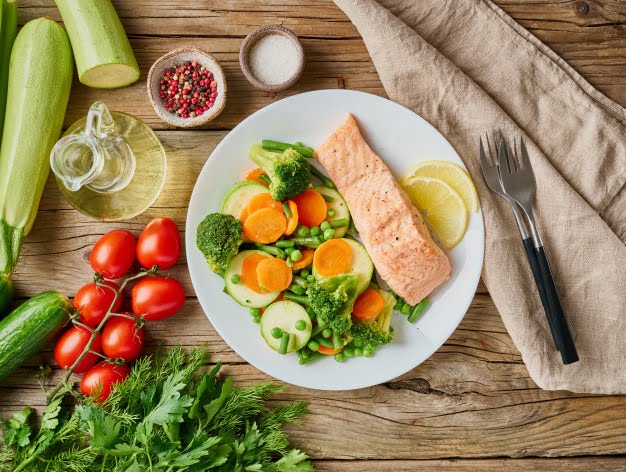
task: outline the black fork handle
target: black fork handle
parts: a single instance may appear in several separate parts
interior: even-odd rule
[[[543,281],[549,308],[554,324],[554,328],[553,332],[557,346],[561,355],[563,364],[567,365],[577,362],[579,358],[558,294],[543,245],[536,248],[538,265]]]
[[[552,314],[550,310],[545,288],[539,265],[536,251],[530,237],[522,240],[527,257],[540,298],[549,326],[551,334],[557,350],[559,349],[559,346],[555,332],[556,327]]]

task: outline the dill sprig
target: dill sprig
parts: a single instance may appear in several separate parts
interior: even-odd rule
[[[308,411],[306,402],[299,402],[273,407],[268,401],[283,388],[273,383],[263,383],[241,388],[235,387],[231,377],[219,377],[220,362],[207,372],[204,368],[211,358],[205,348],[195,348],[187,356],[180,346],[166,352],[160,348],[154,355],[141,358],[134,365],[128,378],[122,383],[116,385],[107,400],[101,405],[86,397],[72,411],[62,405],[62,397],[55,398],[43,412],[39,429],[35,430],[30,426],[31,408],[26,408],[3,421],[3,446],[0,450],[0,471],[57,471],[62,472],[128,471],[208,471],[223,472],[251,470],[274,472],[309,472],[315,470],[306,454],[291,447],[283,427],[286,423],[297,423]]]

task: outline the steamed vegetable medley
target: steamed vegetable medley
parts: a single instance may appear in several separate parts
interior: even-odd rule
[[[377,348],[393,340],[393,330],[390,323],[394,307],[415,320],[424,306],[408,307],[392,293],[379,289],[372,281],[374,266],[364,246],[352,237],[356,234],[346,203],[331,181],[307,161],[315,156],[313,149],[300,143],[290,144],[264,140],[261,145],[253,145],[248,155],[258,167],[249,171],[242,181],[234,184],[224,197],[219,212],[207,215],[197,229],[197,246],[204,255],[211,270],[223,276],[226,284],[225,291],[238,303],[249,308],[254,321],[260,324],[261,335],[271,348],[282,355],[296,351],[303,365],[328,355],[339,361],[356,356],[372,356]]]

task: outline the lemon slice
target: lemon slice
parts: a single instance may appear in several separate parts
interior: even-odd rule
[[[417,166],[412,169],[402,181],[402,185],[409,185],[412,178],[425,177],[440,179],[452,187],[460,196],[464,202],[468,212],[477,212],[479,203],[477,193],[471,178],[465,169],[458,165],[447,161],[441,161],[432,160],[420,162]]]
[[[428,223],[437,234],[446,248],[450,249],[460,242],[465,233],[469,218],[469,214],[462,198],[452,187],[442,180],[428,177],[413,177],[408,184],[403,185],[411,200],[424,217]]]

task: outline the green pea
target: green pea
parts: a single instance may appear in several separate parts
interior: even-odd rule
[[[302,259],[303,256],[301,251],[297,249],[296,249],[289,255],[290,259],[294,262],[297,262]]]
[[[327,240],[333,239],[335,236],[335,230],[331,228],[330,229],[326,229],[324,232],[324,239]]]
[[[324,328],[326,326],[326,322],[322,319],[318,319],[317,321],[318,325],[320,328]]]
[[[306,328],[306,323],[305,321],[301,319],[296,322],[295,327],[297,330],[302,331]]]
[[[277,327],[276,327],[271,330],[271,334],[274,338],[278,339],[282,337],[282,332],[281,328]]]
[[[342,352],[346,358],[350,358],[354,357],[354,349],[350,346],[346,346]]]
[[[354,354],[355,356],[359,356],[363,355],[363,349],[359,347],[355,347],[354,350]]]
[[[251,308],[250,310],[250,314],[254,317],[262,315],[259,308]]]
[[[261,320],[261,316],[259,315],[260,316],[256,316],[253,318],[253,322],[257,324],[260,324]]]
[[[299,228],[297,233],[298,235],[298,237],[305,237],[309,236],[310,232],[310,231],[307,227],[303,226]]]
[[[289,255],[293,253],[294,249],[295,248],[285,248],[284,250],[285,254]]]
[[[289,258],[285,260],[287,267],[292,267],[293,265],[293,261]]]
[[[310,232],[311,236],[317,236],[321,234],[321,231],[319,227],[315,226],[310,229]]]
[[[335,216],[336,211],[334,210],[336,209],[330,208],[327,213],[329,217],[331,217]]]
[[[234,284],[239,284],[241,280],[241,279],[240,275],[236,274],[233,274],[231,278],[231,282]]]
[[[364,348],[363,349],[363,355],[366,357],[372,357],[374,353],[375,352],[371,349],[367,347],[366,347]]]
[[[353,343],[354,347],[361,347],[363,346],[363,342],[359,339],[354,339]]]
[[[314,340],[310,340],[307,345],[310,350],[315,352],[316,351],[319,349],[319,344],[318,342]]]
[[[399,312],[404,304],[404,302],[402,300],[398,300],[394,306],[393,309]]]
[[[308,270],[304,269],[300,271],[300,275],[301,277],[306,279],[310,274]]]
[[[345,357],[343,353],[341,352],[334,354],[334,359],[338,362],[343,362],[345,361]]]
[[[310,283],[315,281],[315,276],[313,275],[308,275],[306,278],[309,283],[310,281]]]
[[[297,295],[303,295],[305,292],[305,290],[301,287],[298,285],[292,284],[288,289]]]
[[[401,308],[400,311],[402,314],[407,315],[409,314],[411,310],[411,306],[409,304],[405,303],[404,303]]]
[[[320,224],[320,228],[322,231],[326,231],[327,229],[331,229],[331,225],[330,222],[326,221],[324,221]]]
[[[322,332],[322,336],[325,338],[330,338],[333,334],[332,330],[329,328],[325,328]]]

